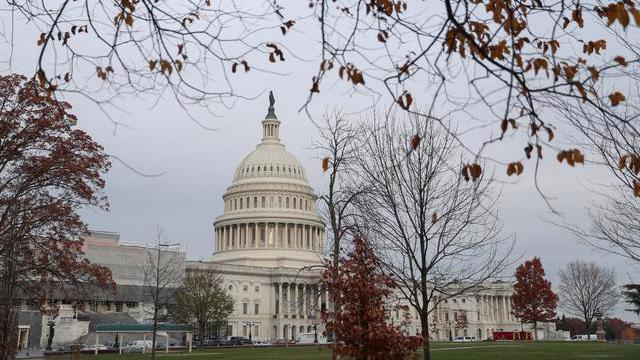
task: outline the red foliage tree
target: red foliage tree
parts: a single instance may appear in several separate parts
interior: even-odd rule
[[[56,297],[71,299],[86,285],[113,286],[110,270],[95,265],[83,258],[81,235],[87,230],[78,213],[79,209],[89,206],[106,207],[106,200],[102,192],[104,181],[100,176],[110,168],[110,161],[101,146],[94,142],[88,134],[75,128],[77,118],[69,113],[70,105],[53,99],[34,82],[18,75],[0,76],[0,320],[0,359],[13,358],[15,345],[16,313],[12,305],[23,300],[39,303],[42,310],[53,311],[44,301],[54,293]]]
[[[455,322],[454,326],[457,331],[463,330],[461,331],[463,331],[468,328],[469,324],[468,318],[466,312],[462,311],[464,312],[456,313],[455,316]]]
[[[340,309],[326,310],[321,314],[326,324],[327,332],[331,332],[336,336],[332,346],[335,354],[353,359],[365,359],[369,360],[384,359],[403,359],[414,353],[421,344],[421,338],[404,335],[400,326],[393,326],[386,321],[387,310],[384,305],[396,286],[393,278],[381,271],[378,258],[363,238],[355,238],[353,250],[337,264],[330,263],[323,273],[323,281],[327,284],[329,295],[334,299],[339,299],[341,305]],[[336,265],[338,267],[337,278],[333,276]]]
[[[517,268],[515,275],[516,279],[512,300],[513,314],[522,322],[533,323],[535,329],[538,322],[544,322],[553,321],[556,315],[555,310],[557,306],[558,298],[551,288],[551,283],[545,279],[545,272],[538,257],[534,257],[532,260],[528,260]]]

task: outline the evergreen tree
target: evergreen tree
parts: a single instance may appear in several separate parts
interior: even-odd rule
[[[636,313],[636,315],[640,315],[640,284],[627,284],[623,286],[624,290],[623,291],[623,295],[626,299],[625,301],[633,307],[626,310]]]

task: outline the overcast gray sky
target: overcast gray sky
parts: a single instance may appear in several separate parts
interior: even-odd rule
[[[317,135],[317,130],[306,115],[297,111],[306,99],[311,78],[317,68],[317,63],[303,60],[315,60],[315,48],[303,40],[305,33],[294,34],[288,43],[300,59],[289,57],[286,68],[279,68],[285,75],[254,72],[237,84],[244,93],[263,94],[254,100],[239,101],[232,109],[218,109],[216,117],[199,109],[190,109],[199,122],[218,129],[214,131],[204,129],[189,119],[171,96],[166,95],[157,103],[157,98],[135,99],[117,99],[117,105],[125,111],[113,113],[115,118],[129,127],[116,127],[100,113],[94,104],[80,98],[71,98],[82,128],[90,133],[109,153],[118,157],[141,172],[162,175],[153,177],[140,176],[116,161],[111,172],[106,175],[106,190],[111,208],[109,212],[85,211],[84,216],[91,229],[118,232],[125,241],[152,241],[157,224],[162,227],[171,241],[179,241],[187,245],[189,258],[206,260],[213,251],[213,219],[223,211],[222,194],[231,182],[235,169],[243,157],[253,149],[260,139],[260,122],[267,112],[267,90],[273,90],[276,97],[276,112],[281,122],[281,137],[289,150],[297,156],[306,168],[312,185],[318,192],[323,190],[325,182],[317,155],[310,150],[310,145]],[[563,218],[553,215],[533,186],[532,173],[528,172],[516,183],[504,183],[501,205],[505,233],[513,233],[517,236],[516,254],[525,258],[540,257],[551,281],[557,283],[559,269],[573,259],[591,260],[615,268],[620,283],[640,280],[640,272],[622,259],[596,251],[582,244],[569,232],[546,221],[570,221],[588,228],[585,209],[589,201],[597,201],[585,185],[606,180],[604,174],[592,165],[579,166],[573,169],[561,166],[550,156],[542,165],[541,186]],[[319,117],[323,111],[339,108],[357,120],[372,103],[383,108],[385,104],[375,97],[353,93],[343,86],[327,83],[310,108],[312,115]],[[15,48],[12,68],[0,67],[2,74],[11,71],[31,75],[35,69],[36,40],[23,21],[15,26],[17,39],[22,39]],[[638,321],[637,317],[621,310],[625,305],[620,305],[614,314],[629,320]],[[7,46],[1,44],[0,61],[8,58]]]

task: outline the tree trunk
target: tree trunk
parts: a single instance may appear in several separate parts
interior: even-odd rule
[[[534,341],[537,340],[537,321],[534,321],[533,324],[534,329],[533,330],[533,335],[532,337]]]
[[[204,329],[206,325],[207,324],[199,324],[198,329],[199,344],[199,348],[202,352],[204,345]]]
[[[430,347],[430,335],[428,323],[428,314],[421,317],[422,336],[423,340],[423,360],[431,360]],[[425,312],[427,311],[422,310]]]
[[[158,314],[157,316],[158,310],[156,305],[154,308],[153,324],[152,333],[152,348],[151,359],[155,359],[156,344],[157,330],[157,326],[158,320],[157,322]]]

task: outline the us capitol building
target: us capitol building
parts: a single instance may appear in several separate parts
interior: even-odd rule
[[[186,271],[193,271],[211,266],[223,276],[226,288],[236,301],[233,314],[229,319],[227,333],[239,336],[250,336],[260,339],[298,338],[300,333],[323,333],[319,314],[328,302],[326,290],[319,286],[319,266],[322,262],[325,246],[324,225],[316,210],[316,195],[308,182],[306,172],[297,158],[287,151],[279,136],[280,122],[276,116],[271,94],[267,117],[262,121],[262,139],[255,149],[242,160],[235,171],[232,183],[223,195],[224,213],[215,219],[214,226],[215,230],[214,253],[209,264],[188,262]]]
[[[279,136],[280,122],[275,113],[272,94],[268,113],[262,123],[262,137],[256,148],[243,159],[236,169],[231,183],[223,195],[224,213],[214,220],[214,254],[208,261],[189,261],[183,246],[173,249],[180,256],[174,257],[184,273],[199,271],[213,271],[222,277],[224,287],[234,299],[234,309],[223,332],[228,336],[242,336],[268,340],[317,337],[319,342],[325,341],[320,312],[331,304],[326,291],[320,284],[320,269],[326,250],[324,226],[316,210],[317,197],[307,179],[307,173],[297,158],[287,151]],[[60,305],[60,315],[51,320],[23,303],[19,317],[20,341],[24,347],[46,344],[47,321],[56,321],[54,344],[62,344],[90,338],[97,323],[137,323],[150,321],[151,315],[151,302],[143,291],[144,277],[139,265],[145,261],[150,247],[143,244],[123,242],[117,232],[92,231],[85,237],[84,254],[90,261],[111,268],[116,286],[116,292],[99,292],[84,300],[85,306],[80,309],[61,299],[48,299],[50,303]],[[459,336],[473,336],[480,340],[491,337],[493,331],[516,331],[523,327],[511,313],[512,284],[507,282],[491,282],[470,293],[443,301],[430,315],[430,332],[433,340],[446,340]],[[420,334],[421,328],[417,313],[410,309],[411,322],[403,329],[410,334]],[[554,324],[539,324],[538,339],[551,337],[555,329]],[[390,311],[389,322],[400,323],[406,314]],[[455,321],[463,313],[468,322],[467,328],[456,328]],[[398,299],[399,304],[409,305],[406,301]]]

